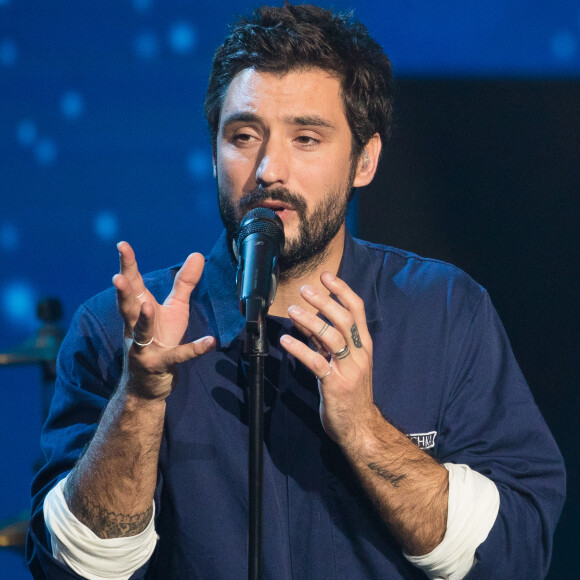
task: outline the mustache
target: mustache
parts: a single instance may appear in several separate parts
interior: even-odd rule
[[[289,205],[300,214],[305,214],[307,207],[306,201],[301,195],[294,193],[283,187],[279,187],[270,189],[266,189],[259,187],[251,191],[242,197],[238,203],[239,207],[244,213],[264,201],[268,200],[281,202]]]

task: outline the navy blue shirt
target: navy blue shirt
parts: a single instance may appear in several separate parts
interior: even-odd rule
[[[454,266],[394,249],[355,240],[348,235],[339,275],[363,299],[374,348],[373,382],[375,403],[390,422],[441,462],[464,463],[493,480],[501,493],[499,515],[486,541],[477,550],[478,563],[468,578],[543,578],[549,565],[553,532],[563,504],[565,480],[562,458],[514,358],[507,337],[485,290]],[[160,539],[150,563],[134,574],[134,578],[226,580],[247,578],[248,430],[247,363],[242,355],[244,320],[238,309],[234,264],[223,235],[208,258],[202,279],[192,294],[188,341],[210,333],[218,338],[217,350],[180,366],[177,387],[168,399],[156,494],[156,526]],[[423,573],[409,564],[366,497],[338,447],[325,435],[318,416],[319,394],[314,376],[279,346],[279,337],[286,332],[299,336],[287,319],[269,317],[267,326],[271,350],[265,373],[264,527],[264,577],[271,580],[312,579],[424,578]],[[113,289],[92,298],[77,311],[59,356],[56,392],[41,441],[48,460],[33,482],[33,510],[27,552],[35,578],[79,578],[52,558],[42,513],[43,496],[71,469],[96,430],[100,416],[121,376],[124,335]],[[162,302],[170,291],[177,267],[145,276],[146,286]]]

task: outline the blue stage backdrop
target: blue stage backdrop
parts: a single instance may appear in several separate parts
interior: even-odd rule
[[[126,238],[135,246],[143,272],[179,262],[192,250],[208,252],[220,230],[208,135],[201,110],[212,53],[227,32],[227,24],[256,5],[246,0],[203,2],[171,0],[106,0],[89,4],[76,1],[0,0],[0,352],[8,351],[33,336],[38,327],[36,303],[51,295],[63,301],[65,328],[78,304],[108,285],[117,268],[116,241]],[[515,0],[426,2],[415,0],[356,0],[325,3],[341,10],[352,9],[386,48],[398,77],[536,78],[580,78],[580,8],[578,3],[564,0],[519,2]],[[35,366],[0,366],[0,524],[22,516],[27,507],[33,466],[39,457],[41,370]],[[16,579],[29,577],[17,550],[0,549],[0,577]]]

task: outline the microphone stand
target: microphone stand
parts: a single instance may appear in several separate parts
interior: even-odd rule
[[[267,338],[265,317],[276,292],[277,274],[277,256],[284,244],[284,228],[280,217],[272,210],[261,206],[249,211],[242,220],[236,238],[234,252],[238,258],[238,268],[236,276],[241,310],[246,318],[246,337],[243,351],[249,358],[249,473],[248,574],[249,580],[261,580],[263,564],[263,531],[263,501],[264,393],[264,363],[269,351]]]
[[[263,412],[264,366],[265,359],[269,352],[266,330],[265,310],[261,299],[249,298],[246,302],[246,335],[244,347],[244,353],[248,355],[249,361],[249,508],[248,565],[248,580],[262,580],[263,550],[263,533],[262,529],[263,519],[263,444],[264,436],[263,431],[264,419]]]

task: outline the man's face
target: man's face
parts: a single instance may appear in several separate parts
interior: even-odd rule
[[[286,244],[280,259],[281,272],[287,276],[300,275],[318,263],[330,243],[343,226],[354,175],[351,159],[351,132],[344,112],[339,81],[321,69],[290,72],[284,76],[247,69],[235,76],[227,91],[221,112],[217,138],[216,171],[220,212],[229,236],[234,237],[241,219],[251,209],[258,206],[271,208],[279,215],[284,225]]]

